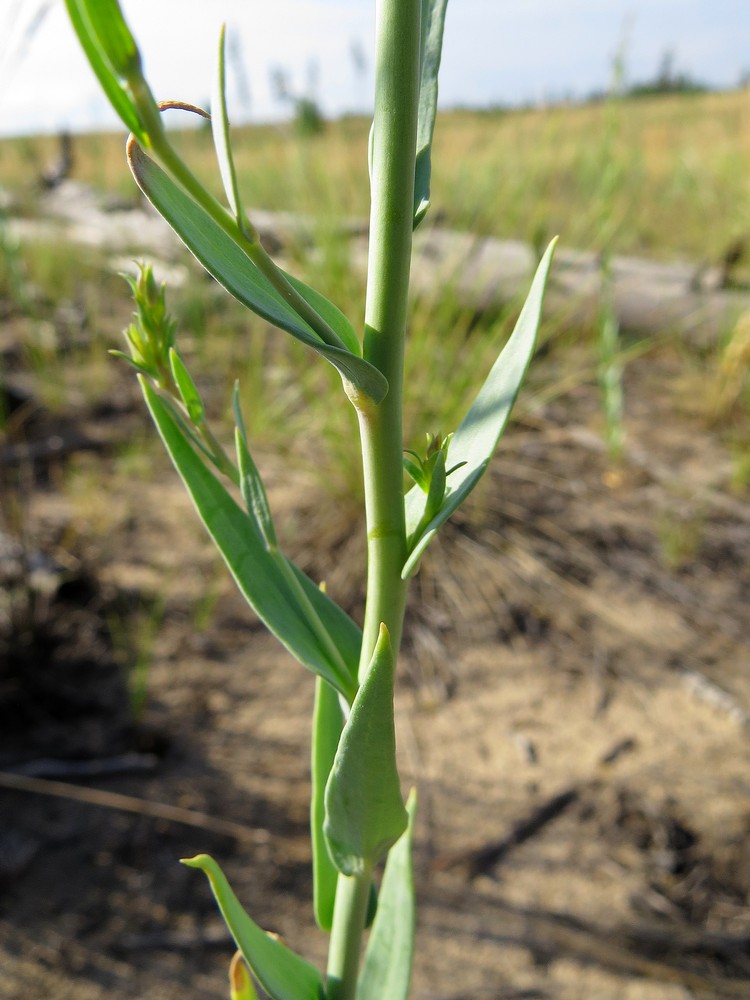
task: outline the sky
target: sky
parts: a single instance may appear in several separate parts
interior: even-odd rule
[[[732,87],[750,70],[750,0],[449,0],[440,82],[441,107],[504,105],[579,97],[608,86],[616,53],[623,51],[628,82],[654,77],[666,52],[672,53],[674,68],[717,87]],[[232,120],[268,121],[284,115],[287,108],[275,97],[270,78],[275,67],[286,72],[292,92],[314,96],[326,115],[369,110],[373,84],[374,2],[368,0],[124,0],[120,2],[141,48],[148,78],[157,99],[177,99],[205,106],[211,90],[219,25],[226,20],[231,42],[229,103]],[[0,134],[118,128],[68,25],[63,0],[0,0]]]

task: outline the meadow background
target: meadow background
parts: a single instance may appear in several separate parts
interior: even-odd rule
[[[710,343],[690,343],[677,332],[606,334],[606,310],[584,325],[550,314],[510,435],[477,499],[430,555],[415,585],[398,709],[404,769],[422,792],[418,863],[424,911],[417,997],[681,998],[745,996],[750,970],[747,629],[750,552],[750,322],[750,91],[707,92],[683,79],[638,93],[534,108],[443,112],[435,130],[433,208],[426,226],[523,241],[537,252],[556,233],[567,248],[692,264],[697,280],[712,270],[737,309]],[[68,198],[85,233],[87,205],[115,220],[141,203],[124,165],[121,134],[75,135],[69,179],[50,186],[59,138],[26,136],[0,140],[0,573],[0,773],[4,893],[0,905],[0,946],[8,1000],[53,994],[61,998],[222,996],[228,948],[207,893],[173,862],[181,855],[212,849],[262,918],[316,958],[322,945],[300,901],[307,895],[305,728],[311,690],[257,629],[208,549],[147,423],[128,367],[109,358],[133,307],[119,271],[146,253],[139,234],[95,241],[52,219]],[[227,298],[168,240],[153,249],[184,352],[221,434],[227,434],[232,380],[240,378],[254,445],[289,552],[357,616],[362,606],[361,479],[349,457],[354,418],[323,403],[336,376]],[[247,205],[304,218],[303,232],[277,217],[274,254],[359,320],[365,288],[342,233],[361,231],[367,216],[367,120],[354,116],[322,123],[300,109],[289,123],[238,128],[235,158]],[[453,426],[512,325],[519,302],[486,308],[465,302],[449,284],[413,298],[410,320],[408,444]],[[216,177],[210,133],[192,128],[174,135],[199,176]],[[91,790],[131,796],[94,803]],[[467,945],[477,958],[458,981]]]

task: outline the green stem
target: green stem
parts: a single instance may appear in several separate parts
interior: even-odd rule
[[[339,876],[337,884],[333,923],[331,933],[326,988],[326,1000],[355,1000],[362,936],[370,897],[371,874],[369,870],[359,876]]]
[[[376,33],[377,69],[371,176],[372,189],[367,293],[363,356],[387,377],[390,391],[379,405],[350,393],[358,413],[363,458],[368,548],[367,598],[359,675],[361,683],[371,660],[382,622],[388,627],[395,654],[399,649],[407,587],[400,574],[407,555],[404,512],[402,411],[404,350],[413,224],[414,179],[419,88],[421,0],[378,0]],[[370,885],[370,873],[353,879],[339,874],[329,954],[327,1000],[355,1000],[360,951]]]
[[[413,224],[414,178],[419,87],[421,0],[379,0],[377,11],[377,70],[371,177],[372,189],[364,357],[382,371],[389,383],[389,392],[380,405],[362,405],[358,410],[363,459],[368,538],[367,599],[359,679],[367,670],[382,622],[388,627],[395,653],[399,647],[407,588],[400,575],[406,556],[402,462],[403,454],[402,409],[403,364]]]

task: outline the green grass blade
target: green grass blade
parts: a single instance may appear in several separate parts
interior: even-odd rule
[[[422,53],[415,172],[414,213],[414,228],[418,225],[424,217],[430,205],[431,150],[437,106],[438,88],[438,75],[441,58],[444,24],[448,0],[422,0]]]
[[[241,229],[246,230],[246,218],[243,210],[231,148],[230,130],[226,102],[226,79],[225,42],[226,26],[222,25],[219,42],[218,63],[213,96],[211,103],[211,124],[215,148],[225,192],[233,213]]]
[[[195,452],[172,413],[144,378],[140,380],[147,404],[169,454],[189,493],[203,522],[247,601],[270,630],[299,662],[316,674],[324,678],[351,701],[356,686],[353,677],[357,660],[348,658],[358,643],[351,640],[358,630],[355,624],[300,571],[293,567],[306,596],[329,635],[331,642],[341,653],[340,661],[351,665],[348,671],[332,658],[322,646],[279,561],[284,557],[267,549],[261,533],[253,518],[243,511]],[[336,631],[329,628],[334,622]]]
[[[96,31],[89,17],[89,11],[97,5],[83,0],[65,0],[68,13],[71,23],[87,58],[108,100],[128,130],[138,137],[141,142],[147,142],[147,138],[141,124],[135,104],[126,88],[121,83],[110,62],[105,56]]]
[[[406,496],[406,519],[411,548],[409,557],[402,571],[402,577],[406,578],[416,570],[420,557],[437,531],[468,496],[484,473],[507,423],[533,354],[542,313],[545,288],[556,241],[551,243],[538,267],[525,303],[512,334],[465,417],[451,439],[445,463],[450,468],[463,463],[448,479],[444,501],[438,513],[422,527],[427,499],[419,487],[413,487]]]
[[[344,722],[338,693],[318,676],[316,680],[316,689],[312,731],[311,773],[312,779],[311,814],[311,827],[313,874],[313,900],[315,917],[319,927],[325,931],[331,931],[338,873],[329,853],[323,831],[325,816],[325,789],[338,746]]]
[[[203,871],[208,879],[222,915],[238,948],[261,986],[272,1000],[323,1000],[324,992],[322,977],[315,967],[274,938],[265,933],[245,912],[216,861],[208,855],[202,854],[190,859],[183,859],[182,864]]]
[[[324,832],[331,856],[338,869],[345,875],[362,875],[380,860],[401,835],[407,824],[407,816],[401,796],[395,753],[395,732],[393,703],[394,661],[388,630],[381,624],[380,633],[367,674],[354,700],[351,711],[342,733],[326,788]]]
[[[134,143],[130,152],[130,167],[140,188],[206,270],[232,295],[254,312],[317,351],[339,370],[340,374],[375,402],[382,401],[387,391],[387,381],[380,371],[350,350],[325,343],[273,287],[236,242],[199,205]],[[337,308],[321,295],[298,280],[285,275],[301,296],[329,322],[345,345],[360,347],[351,325]]]
[[[415,897],[412,858],[413,827],[416,810],[416,795],[412,792],[407,803],[409,822],[407,829],[389,853],[379,894],[377,910],[358,983],[357,1000],[408,1000],[413,960],[415,929]]]

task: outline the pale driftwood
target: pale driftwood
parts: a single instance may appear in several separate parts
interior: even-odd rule
[[[729,331],[742,313],[750,311],[750,290],[718,288],[718,273],[687,263],[664,263],[617,256],[611,262],[613,305],[623,332],[643,336],[677,334],[696,344],[710,344]],[[453,288],[460,302],[479,311],[509,304],[525,294],[537,261],[531,247],[521,242],[482,238],[463,233],[434,229],[416,233],[412,282],[417,291],[428,295],[438,289]],[[546,308],[547,316],[563,318],[568,326],[594,323],[599,312],[603,280],[600,255],[568,249],[563,245],[558,247],[549,285]]]
[[[699,345],[709,345],[731,330],[740,315],[750,311],[750,289],[721,288],[721,269],[682,262],[664,263],[618,256],[611,260],[612,292],[615,311],[623,332],[646,337],[674,334]],[[425,225],[416,232],[412,279],[416,293],[425,296],[441,296],[448,291],[462,304],[479,312],[518,303],[527,290],[537,261],[533,250],[527,243],[489,238]],[[66,180],[43,198],[44,220],[11,220],[11,229],[21,238],[65,239],[99,247],[113,253],[133,251],[175,262],[178,239],[145,203],[135,207],[109,204],[81,184]],[[599,310],[602,286],[602,265],[598,254],[566,248],[563,236],[552,272],[547,302],[547,315],[573,326],[594,323]],[[367,237],[365,224],[359,220],[344,220],[332,226],[299,215],[253,210],[250,214],[264,242],[274,254],[301,247],[315,253],[316,232],[334,229],[350,242],[350,256],[356,271],[366,272]]]

